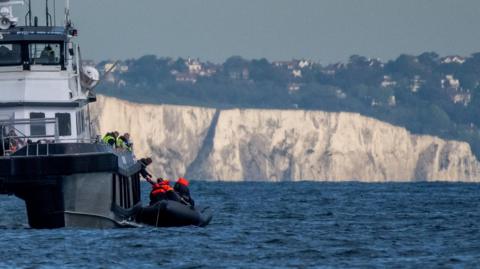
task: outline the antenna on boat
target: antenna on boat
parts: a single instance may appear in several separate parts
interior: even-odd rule
[[[45,0],[45,4],[46,10],[45,8],[46,14],[46,26],[49,27],[47,26],[52,26],[52,17],[49,10],[49,0]]]
[[[0,0],[0,30],[6,30],[16,25],[18,21],[18,18],[13,16],[13,8],[11,8],[15,5],[24,5],[24,1],[22,0]]]
[[[56,0],[53,0],[53,22],[54,20],[53,25],[54,26],[56,26]]]
[[[28,26],[32,26],[32,15],[31,0],[28,0],[28,11],[25,16],[25,25]],[[28,21],[27,19],[28,17]]]
[[[66,26],[70,26],[71,25],[70,16],[70,0],[66,0],[65,5],[65,24]]]

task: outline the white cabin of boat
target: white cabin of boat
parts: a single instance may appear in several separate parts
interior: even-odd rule
[[[67,15],[65,26],[56,26],[49,24],[39,27],[35,21],[32,25],[31,10],[30,11],[30,21],[25,17],[25,26],[17,26],[11,25],[7,30],[3,21],[7,17],[13,18],[11,6],[20,4],[24,1],[12,1],[0,0],[0,15],[2,22],[0,26],[0,124],[3,137],[15,136],[19,143],[23,144],[28,142],[88,142],[92,137],[88,108],[88,104],[96,99],[91,90],[98,81],[98,72],[89,67],[86,74],[82,61],[79,47],[74,41],[78,31],[69,24]]]

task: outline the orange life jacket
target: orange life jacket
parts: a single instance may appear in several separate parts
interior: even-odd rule
[[[151,196],[155,196],[159,194],[165,193],[169,191],[173,191],[173,189],[169,184],[168,186],[168,182],[160,182],[162,183],[157,183],[152,186]]]

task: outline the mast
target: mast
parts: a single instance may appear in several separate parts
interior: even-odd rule
[[[46,25],[48,28],[49,24],[49,13],[48,0],[45,0],[45,4],[46,20]]]
[[[28,0],[28,3],[27,12],[25,16],[25,26],[32,26],[32,13],[31,0]]]
[[[56,0],[53,0],[53,26],[56,26]]]
[[[29,26],[32,26],[32,13],[31,0],[29,0],[29,5],[28,7],[29,11],[28,9],[29,22]]]
[[[45,4],[46,18],[46,24],[47,28],[49,26],[53,26],[53,22],[51,12],[50,14],[49,4],[49,0],[45,0]]]
[[[71,24],[70,19],[70,0],[66,0],[65,3],[65,25],[68,26]]]

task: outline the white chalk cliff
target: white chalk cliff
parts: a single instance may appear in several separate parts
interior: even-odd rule
[[[95,126],[99,134],[114,130],[132,134],[136,157],[153,156],[154,164],[151,168],[155,175],[173,178],[180,176],[186,176],[195,179],[228,180],[267,180],[271,181],[294,180],[342,181],[353,180],[368,182],[437,180],[442,181],[480,181],[480,164],[472,153],[469,145],[463,142],[443,140],[432,136],[411,135],[406,129],[353,113],[334,113],[318,111],[235,109],[227,110],[182,106],[139,104],[99,95],[98,100],[91,108]]]

